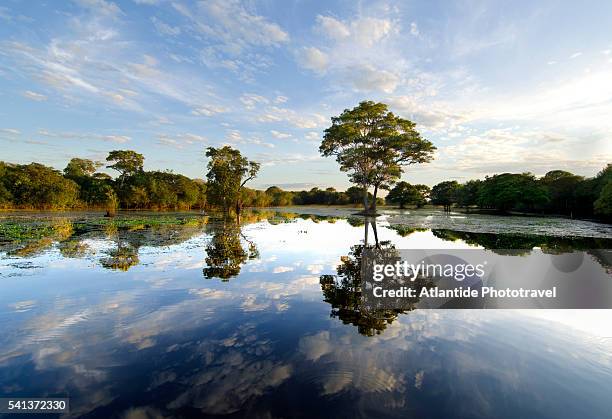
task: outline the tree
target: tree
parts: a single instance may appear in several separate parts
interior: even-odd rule
[[[106,167],[118,171],[120,174],[120,178],[121,186],[123,186],[124,178],[143,171],[144,156],[131,150],[112,150],[105,160],[109,162],[114,162]]]
[[[452,204],[456,202],[456,192],[459,188],[459,185],[457,181],[444,181],[434,186],[431,190],[431,200],[432,204],[437,205],[443,205],[446,212],[450,212],[450,208]]]
[[[229,146],[225,146],[221,148],[207,147],[206,156],[210,159],[207,166],[208,192],[209,199],[213,204],[221,206],[226,214],[228,213],[231,205],[235,206],[236,213],[239,214],[243,206],[242,193],[245,184],[250,180],[255,178],[260,168],[260,164],[249,160],[241,155],[240,151]]]
[[[468,208],[466,207],[477,205],[478,203],[478,194],[482,184],[482,181],[478,180],[468,180],[465,184],[461,184],[455,193],[456,203],[461,207]]]
[[[581,176],[575,175],[566,171],[560,170],[554,170],[548,172],[540,179],[540,183],[547,189],[550,199],[548,209],[553,212],[565,214],[572,214],[576,205],[576,192],[578,185],[585,179]]]
[[[211,239],[206,248],[206,256],[205,261],[207,266],[203,268],[203,274],[205,278],[219,278],[223,281],[227,281],[240,273],[241,267],[247,260],[257,258],[259,253],[255,244],[251,241],[247,240],[242,233],[238,222],[224,220],[223,224],[210,224],[213,234]],[[243,246],[241,239],[242,237],[247,244],[246,250]]]
[[[601,192],[598,198],[594,203],[594,210],[595,214],[602,216],[605,218],[612,218],[612,181],[608,181],[606,185],[603,187]]]
[[[14,165],[4,167],[5,173],[2,180],[10,195],[14,206],[25,208],[52,209],[58,209],[74,207],[79,204],[78,197],[79,187],[74,181],[64,178],[59,171],[38,163],[33,163],[26,165]]]
[[[399,205],[401,209],[405,208],[405,205],[410,204],[420,207],[424,205],[426,201],[426,196],[425,194],[429,192],[429,188],[425,185],[412,185],[406,181],[402,181],[397,183],[393,189],[389,193],[386,198],[386,201],[390,203]]]
[[[96,207],[103,206],[108,206],[109,202],[110,191],[114,196],[114,200],[116,200],[116,195],[112,189],[110,177],[108,175],[95,173],[98,168],[103,164],[88,159],[76,158],[72,158],[63,171],[64,177],[72,180],[79,185],[79,199],[88,206],[92,206]]]
[[[422,138],[416,130],[413,122],[395,115],[389,111],[387,105],[365,100],[353,109],[345,109],[340,116],[332,117],[332,125],[326,129],[319,151],[324,156],[335,156],[341,170],[349,173],[349,180],[361,187],[365,213],[375,214],[378,189],[387,189],[402,175],[402,166],[431,161],[435,148],[431,142]],[[372,206],[368,202],[368,188],[374,187]]]
[[[81,178],[86,177],[91,177],[102,164],[88,159],[72,158],[64,170],[64,175],[65,177],[76,181]]]
[[[505,173],[485,178],[483,182],[478,194],[478,200],[480,205],[485,207],[492,208],[502,211],[506,211],[511,209],[526,210],[534,210],[537,205],[542,205],[548,202],[548,192],[544,186],[537,182],[534,176],[530,173],[515,174],[509,173]]]

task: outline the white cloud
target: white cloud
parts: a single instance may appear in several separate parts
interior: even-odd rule
[[[180,27],[175,27],[168,24],[155,17],[152,17],[151,20],[153,24],[159,33],[164,35],[175,36],[180,35],[181,31]]]
[[[417,129],[421,126],[432,131],[442,131],[451,132],[458,128],[460,124],[470,121],[470,114],[458,107],[454,107],[450,104],[439,103],[428,101],[420,101],[412,96],[403,95],[385,98],[385,102],[389,104],[391,110],[403,117],[409,119],[418,124]]]
[[[322,127],[326,123],[327,119],[322,115],[315,113],[310,113],[298,112],[291,109],[274,106],[270,106],[265,108],[262,112],[257,114],[257,122],[286,122],[298,128],[306,129],[310,129]]]
[[[393,25],[391,21],[387,19],[382,19],[369,17],[365,17],[351,22],[351,30],[355,38],[360,45],[364,47],[369,48],[373,46],[384,38],[389,35],[393,28]]]
[[[318,15],[316,19],[317,23],[316,29],[328,37],[335,40],[340,40],[346,38],[350,36],[350,32],[349,28],[345,24],[338,20],[332,17]]]
[[[402,52],[401,43],[399,23],[380,14],[380,10],[372,7],[369,15],[367,10],[361,11],[359,16],[343,20],[329,16],[318,15],[313,32],[323,35],[317,44],[302,47],[296,51],[296,61],[303,68],[310,70],[319,75],[325,75],[332,79],[333,88],[341,92],[348,88],[366,92],[393,92],[402,81],[402,74],[408,74],[407,61]],[[382,13],[391,15],[390,9],[385,9]]]
[[[324,265],[320,264],[309,264],[306,269],[311,273],[314,274],[320,274],[324,269]]]
[[[260,146],[268,148],[275,148],[274,144],[268,143],[261,140],[261,138],[255,137],[250,136],[245,138],[239,130],[228,130],[226,133],[225,140],[230,144],[251,144]]]
[[[284,103],[288,101],[288,98],[285,96],[279,95],[274,99],[274,103],[279,104],[280,104]]]
[[[600,154],[594,146],[592,150],[585,150],[579,144],[558,133],[543,131],[514,130],[506,128],[488,130],[481,133],[470,135],[456,143],[440,149],[438,158],[433,165],[463,171],[471,172],[480,176],[487,174],[505,172],[520,172],[531,171],[537,175],[541,175],[550,170],[570,167],[580,172],[596,170],[604,166],[609,160],[610,154]]]
[[[420,34],[420,30],[419,32],[418,26],[416,22],[411,22],[410,27],[410,32],[412,36],[418,37]]]
[[[228,131],[225,137],[226,141],[228,141],[234,143],[242,142],[243,138],[239,130],[229,130]]]
[[[290,272],[294,270],[294,268],[293,267],[285,266],[278,266],[274,268],[273,267],[272,273],[276,274],[281,273]]]
[[[378,69],[369,64],[367,64],[360,67],[349,68],[347,71],[351,73],[353,86],[358,90],[367,92],[374,91],[381,91],[387,93],[393,93],[400,82],[399,76],[389,71],[382,69]]]
[[[48,97],[42,94],[38,93],[29,90],[25,90],[27,91],[23,92],[23,96],[31,100],[36,101],[46,101]]]
[[[256,156],[257,161],[261,161],[263,166],[274,166],[278,164],[290,164],[310,162],[323,161],[323,157],[317,154],[308,155],[300,154],[301,153],[280,155],[278,154],[258,153]]]
[[[576,52],[569,56],[571,57],[568,58],[573,59],[579,57],[582,55],[582,52]]]
[[[317,141],[321,140],[321,136],[320,133],[314,131],[310,131],[305,135],[305,139],[309,141]]]
[[[2,133],[11,136],[15,136],[20,135],[21,131],[17,129],[7,128],[2,128],[1,130],[0,128],[0,133]]]
[[[250,93],[246,93],[241,96],[239,100],[244,104],[247,109],[253,109],[260,104],[268,104],[269,100],[266,98],[260,95]]]
[[[363,17],[355,19],[351,21],[343,22],[333,17],[318,15],[316,19],[315,31],[316,31],[337,42],[348,40],[356,43],[362,47],[371,47],[388,35],[393,29],[393,22],[387,19],[383,19],[374,17]]]
[[[212,116],[216,114],[228,112],[230,110],[227,108],[222,106],[212,105],[203,105],[193,110],[192,110],[191,114],[201,116],[208,116],[208,117]]]
[[[237,56],[254,46],[279,46],[289,41],[289,34],[283,30],[280,26],[264,17],[248,10],[238,0],[211,0],[199,2],[195,11],[190,10],[184,5],[177,3],[173,3],[173,7],[192,22],[194,30],[204,35],[210,40],[216,40],[215,48],[226,54]]]
[[[74,0],[77,4],[86,9],[94,13],[105,16],[115,17],[123,13],[121,10],[115,3],[103,0]]]
[[[286,139],[291,138],[291,134],[281,132],[274,130],[272,130],[270,131],[273,136],[278,139]]]
[[[327,55],[323,52],[317,48],[313,47],[304,47],[298,55],[298,61],[302,67],[313,71],[316,73],[324,73],[329,65],[329,59]]]
[[[178,149],[182,149],[189,145],[209,143],[206,137],[197,134],[187,133],[182,133],[180,134],[158,134],[158,144],[172,147]]]
[[[48,137],[61,139],[78,140],[93,140],[117,143],[121,144],[129,142],[131,139],[131,137],[124,135],[117,135],[115,134],[105,135],[90,133],[61,132],[51,132],[47,130],[42,129],[37,131],[37,135]]]

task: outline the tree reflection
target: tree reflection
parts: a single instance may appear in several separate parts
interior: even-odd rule
[[[356,326],[359,333],[366,336],[372,336],[380,334],[401,314],[414,310],[419,299],[415,298],[405,302],[404,309],[387,309],[368,311],[363,304],[362,295],[362,256],[365,249],[373,250],[376,259],[387,258],[396,252],[394,245],[388,241],[379,241],[375,220],[365,219],[364,223],[365,227],[364,243],[352,246],[349,255],[342,257],[336,275],[320,275],[320,282],[325,302],[329,303],[332,307],[330,317],[339,319],[345,324]],[[427,285],[423,280],[417,280],[412,285],[418,290]],[[374,245],[368,245],[369,226],[373,229]]]
[[[203,270],[203,274],[205,278],[219,278],[223,281],[227,281],[231,278],[236,276],[240,273],[242,265],[249,259],[254,259],[259,257],[259,252],[254,242],[250,241],[242,234],[241,227],[238,221],[225,218],[221,223],[211,223],[212,237],[206,248],[206,256],[205,261],[207,265]],[[247,245],[242,245],[244,241]]]
[[[128,243],[120,243],[117,248],[108,252],[108,257],[101,260],[100,262],[103,267],[107,269],[126,271],[139,263],[138,247],[135,247]]]
[[[580,250],[603,249],[608,249],[612,248],[612,240],[607,238],[585,237],[563,237],[540,235],[505,234],[483,233],[476,233],[459,231],[444,229],[433,229],[432,232],[436,237],[448,241],[452,241],[461,240],[468,244],[472,245],[481,246],[497,254],[504,255],[514,255],[521,256],[530,254],[533,248],[537,247],[541,248],[542,252],[549,254],[560,254],[569,253]]]

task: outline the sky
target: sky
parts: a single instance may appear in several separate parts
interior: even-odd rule
[[[592,177],[612,159],[612,2],[577,1],[330,1],[141,0],[5,1],[0,2],[0,160],[18,163],[38,162],[62,169],[72,156],[103,161],[111,149],[131,149],[145,155],[145,170],[171,170],[197,179],[206,176],[205,147],[229,144],[263,165],[258,177],[250,186],[260,188],[276,185],[288,190],[332,186],[342,190],[349,186],[346,173],[340,172],[335,159],[321,157],[317,149],[330,119],[363,100],[383,101],[395,113],[417,123],[417,129],[437,147],[434,162],[406,167],[403,180],[431,185],[443,180],[463,181],[503,172],[531,172],[540,176],[550,170],[561,169]]]

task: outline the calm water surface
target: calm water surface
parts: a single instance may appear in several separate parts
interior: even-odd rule
[[[201,217],[181,225],[91,223],[87,216],[5,216],[0,222],[38,223],[47,226],[46,234],[24,244],[4,240],[0,260],[0,393],[5,397],[63,396],[72,399],[69,417],[130,418],[193,417],[464,417],[537,417],[548,418],[609,417],[612,410],[612,319],[611,311],[417,310],[375,319],[359,311],[359,293],[340,267],[352,262],[355,250],[364,245],[366,224],[346,211],[309,210],[319,215],[299,215],[286,211],[246,214],[241,223]],[[368,224],[368,241],[387,241],[399,248],[463,248],[475,246],[493,249],[541,247],[543,255],[580,250],[610,273],[609,257],[602,249],[611,248],[611,229],[604,225],[563,220],[501,218],[489,216],[442,215],[434,212],[390,212],[376,221],[376,232]],[[539,236],[526,235],[537,225]]]

